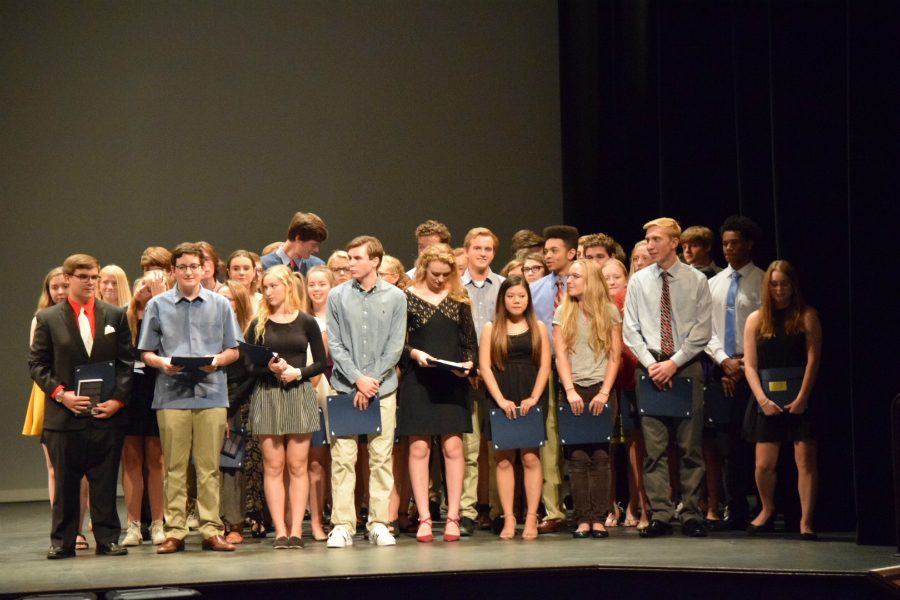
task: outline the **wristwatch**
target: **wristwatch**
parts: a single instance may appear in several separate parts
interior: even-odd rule
[[[65,389],[61,389],[56,395],[54,399],[57,403],[62,404],[62,398],[66,391]]]

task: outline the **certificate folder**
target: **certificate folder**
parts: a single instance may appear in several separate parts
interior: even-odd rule
[[[369,434],[381,434],[380,400],[377,395],[370,399],[367,410],[360,410],[352,405],[356,393],[351,393],[327,397],[330,433],[331,437],[339,437]]]
[[[213,356],[193,357],[187,357],[173,356],[170,360],[171,364],[175,366],[181,366],[185,368],[185,370],[192,371],[199,371],[200,367],[211,365],[214,357]]]
[[[225,468],[238,469],[242,468],[245,456],[245,448],[247,432],[240,427],[235,429],[231,429],[230,436],[223,441],[223,446],[220,452],[220,468]]]
[[[460,372],[464,372],[472,369],[458,362],[440,359],[427,359],[428,364],[436,368],[444,370]]]
[[[114,361],[105,361],[78,366],[75,370],[76,390],[77,395],[86,395],[91,397],[91,408],[82,412],[77,416],[90,416],[92,410],[97,404],[110,399],[115,392],[116,377]]]
[[[675,377],[671,379],[672,387],[662,389],[658,388],[648,375],[641,373],[638,388],[638,407],[641,416],[688,418],[692,415],[692,393],[693,377]]]
[[[324,413],[320,406],[318,409],[318,415],[320,427],[319,430],[312,433],[311,442],[310,446],[314,448],[328,444],[325,418]]]
[[[501,450],[544,447],[546,440],[544,417],[544,412],[540,406],[533,406],[524,417],[519,407],[516,408],[517,414],[515,419],[509,419],[503,410],[495,407],[490,409],[490,419],[492,443],[495,449]]]
[[[780,368],[760,369],[759,374],[764,393],[771,401],[783,408],[787,404],[795,400],[800,390],[805,372],[805,367],[797,367],[793,368]]]
[[[564,398],[560,398],[558,406],[558,426],[561,445],[569,445],[599,443],[609,443],[613,434],[614,412],[612,406],[607,405],[599,416],[592,415],[588,407],[589,402],[585,402],[583,413],[577,416],[573,414],[568,403]]]
[[[248,359],[252,364],[260,366],[266,366],[276,354],[275,354],[270,347],[251,344],[239,341],[239,347],[240,353]]]
[[[738,401],[736,397],[726,397],[724,393],[724,389],[721,383],[715,382],[704,387],[704,418],[709,424],[716,425],[725,425],[733,422],[734,403]]]

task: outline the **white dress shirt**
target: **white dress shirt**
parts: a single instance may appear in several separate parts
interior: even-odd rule
[[[743,334],[747,317],[761,305],[762,283],[765,273],[751,261],[737,271],[741,274],[735,299],[735,345],[737,354],[743,354]],[[733,267],[729,266],[709,280],[709,285],[712,302],[711,337],[705,352],[718,364],[729,357],[724,349],[725,337],[725,316],[728,291],[732,280]]]

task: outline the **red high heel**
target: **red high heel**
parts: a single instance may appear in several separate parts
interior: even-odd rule
[[[419,535],[417,531],[416,538],[417,542],[425,543],[429,543],[433,541],[433,533],[431,532],[432,520],[431,518],[419,519],[419,525],[429,525],[429,533],[426,535]]]
[[[446,524],[445,528],[443,535],[443,542],[450,542],[459,541],[460,537],[460,534],[448,534],[446,531]],[[447,524],[452,523],[456,524],[458,528],[460,523],[460,518],[455,518],[447,517],[446,520]]]

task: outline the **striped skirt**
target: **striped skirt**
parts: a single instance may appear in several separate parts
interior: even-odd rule
[[[314,388],[307,380],[298,385],[292,385],[285,387],[262,380],[257,383],[251,395],[249,427],[253,435],[275,435],[304,434],[318,431],[320,427],[316,394]]]

